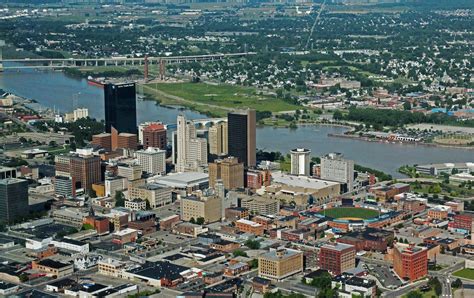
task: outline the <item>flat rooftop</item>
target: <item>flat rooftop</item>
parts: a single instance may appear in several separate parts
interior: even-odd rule
[[[206,182],[209,180],[209,175],[205,173],[195,172],[185,172],[156,178],[155,183],[163,185],[172,186],[178,187],[183,185],[196,184]]]
[[[324,180],[306,177],[304,176],[299,176],[284,174],[281,172],[272,173],[272,177],[273,183],[281,184],[293,187],[296,187],[312,189],[321,189],[332,186],[339,185],[339,183],[331,181]]]

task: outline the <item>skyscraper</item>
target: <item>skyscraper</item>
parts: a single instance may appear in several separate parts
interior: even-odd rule
[[[28,182],[25,180],[14,178],[9,178],[0,180],[0,222],[10,223],[20,218],[25,216],[29,214],[28,193]]]
[[[104,87],[105,111],[105,129],[109,134],[111,131],[111,127],[115,127],[119,133],[137,133],[136,101],[135,83],[127,83],[125,84],[105,84]]]
[[[219,123],[209,128],[209,153],[217,156],[226,155],[228,152],[228,138],[227,134],[228,130],[227,122],[222,122],[224,123]]]
[[[187,121],[184,115],[179,115],[177,118],[177,127],[176,140],[173,140],[173,146],[177,149],[173,149],[173,153],[176,153],[176,159],[175,168],[176,172],[183,172],[187,170],[195,170],[199,167],[207,164],[207,143],[206,139],[197,137],[195,125],[192,121]]]
[[[256,167],[256,114],[255,110],[249,110],[239,113],[228,113],[228,154],[238,158],[240,162],[243,162],[245,167]]]

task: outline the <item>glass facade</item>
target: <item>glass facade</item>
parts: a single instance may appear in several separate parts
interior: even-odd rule
[[[111,127],[113,127],[120,133],[130,133],[137,134],[136,96],[135,83],[129,83],[125,84],[108,84],[104,85],[105,111],[105,126],[106,132],[111,133]]]

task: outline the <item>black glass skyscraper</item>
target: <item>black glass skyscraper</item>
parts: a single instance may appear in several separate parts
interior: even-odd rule
[[[255,110],[248,110],[240,113],[228,113],[228,152],[229,156],[237,157],[240,162],[243,162],[245,167],[256,167],[256,114]]]
[[[105,109],[105,129],[109,134],[111,131],[111,127],[113,127],[120,133],[124,132],[137,134],[136,98],[135,83],[127,83],[125,84],[105,84],[104,87]]]
[[[28,182],[25,180],[14,178],[9,178],[0,180],[0,222],[5,223],[10,223],[23,217],[27,216],[29,212],[28,195]]]

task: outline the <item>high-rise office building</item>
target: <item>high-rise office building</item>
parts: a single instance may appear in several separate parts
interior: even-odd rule
[[[237,158],[233,157],[223,159],[215,160],[213,163],[209,163],[209,184],[211,188],[214,188],[218,180],[221,180],[224,185],[225,189],[230,190],[244,187],[244,166],[242,162],[239,162]]]
[[[228,126],[226,122],[222,122],[215,125],[209,128],[209,154],[220,156],[228,154]]]
[[[158,174],[166,174],[166,151],[158,148],[149,147],[145,150],[141,150],[136,152],[136,156],[139,164],[144,172],[155,175]]]
[[[310,156],[311,150],[302,148],[298,148],[290,151],[291,157],[291,173],[292,175],[296,175],[309,176],[310,174]]]
[[[255,110],[249,110],[239,113],[228,113],[228,154],[238,158],[240,162],[243,162],[245,167],[256,167],[256,114]]]
[[[321,179],[334,181],[347,184],[346,191],[352,191],[353,187],[354,175],[354,161],[352,160],[345,159],[341,153],[331,153],[321,157],[320,177]]]
[[[173,139],[173,154],[176,154],[176,159],[175,168],[176,172],[183,172],[188,170],[195,171],[199,167],[207,164],[207,141],[203,138],[198,138],[197,135],[195,126],[193,122],[186,120],[185,116],[179,115],[177,118],[177,126],[176,139]]]
[[[16,220],[22,217],[27,216],[29,212],[28,195],[28,182],[25,180],[14,178],[8,178],[0,180],[0,222],[11,223]]]
[[[127,83],[125,84],[105,84],[104,87],[105,109],[105,126],[106,132],[110,133],[112,127],[115,127],[119,133],[137,133],[136,99],[135,83]]]
[[[167,131],[164,125],[162,124],[151,124],[143,129],[143,146],[145,150],[149,147],[159,148],[165,150],[167,145]]]
[[[71,177],[75,183],[74,189],[82,188],[86,190],[90,190],[93,184],[101,181],[101,174],[100,157],[92,154],[92,149],[77,149],[75,153],[67,155],[58,155],[55,157],[56,169],[56,176],[62,176]]]

